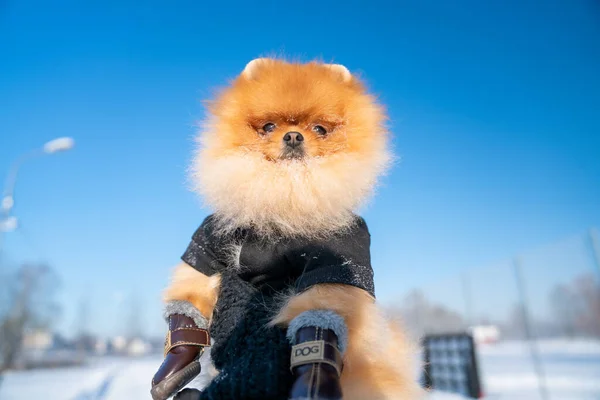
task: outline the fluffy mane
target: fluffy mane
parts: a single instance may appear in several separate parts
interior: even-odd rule
[[[355,77],[340,79],[318,63],[294,64],[271,60],[261,73],[261,80],[250,79],[243,74],[212,103],[206,120],[201,126],[198,137],[198,145],[190,172],[194,188],[201,196],[205,204],[214,210],[219,231],[226,233],[241,227],[251,227],[263,236],[288,236],[321,237],[350,227],[355,220],[355,212],[372,194],[379,176],[384,172],[390,161],[383,110]],[[339,129],[332,133],[330,142],[314,139],[306,145],[314,147],[313,155],[300,160],[274,160],[267,157],[262,149],[270,144],[258,137],[253,129],[249,128],[248,117],[256,115],[260,111],[274,109],[282,115],[297,115],[303,112],[313,115],[324,115],[334,109],[342,122]],[[264,94],[272,103],[252,97],[256,91]],[[286,103],[286,109],[276,109]]]

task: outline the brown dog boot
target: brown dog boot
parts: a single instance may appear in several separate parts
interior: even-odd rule
[[[290,400],[300,399],[305,400],[342,400],[342,392],[340,382],[341,371],[343,366],[341,353],[338,347],[338,339],[333,330],[316,327],[302,327],[296,331],[295,344],[292,348],[291,361],[291,369],[295,379],[290,396]]]
[[[165,359],[152,380],[151,396],[155,400],[165,400],[174,395],[197,376],[202,371],[199,360],[204,351],[204,347],[210,345],[210,338],[208,330],[199,328],[192,318],[181,314],[173,314],[168,317],[169,323],[169,329],[165,343]]]

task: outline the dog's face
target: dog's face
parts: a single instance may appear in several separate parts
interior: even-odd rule
[[[338,65],[310,64],[304,65],[290,64],[279,61],[260,59],[251,63],[233,85],[210,109],[218,119],[222,144],[228,148],[261,153],[268,161],[277,162],[283,160],[301,160],[313,157],[325,157],[341,152],[360,151],[360,147],[369,145],[369,136],[377,135],[381,122],[377,113],[372,113],[372,99],[364,94],[364,90],[351,76],[346,68]]]
[[[211,206],[231,225],[236,223],[292,234],[307,230],[300,226],[310,227],[317,234],[330,226],[334,229],[350,223],[352,211],[367,195],[374,185],[375,179],[389,159],[387,149],[383,110],[365,90],[362,84],[343,66],[317,63],[299,64],[270,59],[257,59],[248,64],[243,73],[208,106],[209,117],[201,138],[203,145],[200,150],[196,170],[200,191]]]

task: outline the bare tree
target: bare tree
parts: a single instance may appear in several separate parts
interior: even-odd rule
[[[577,318],[579,302],[577,296],[569,285],[560,284],[560,285],[555,286],[550,295],[550,301],[556,324],[560,330],[560,333],[568,337],[574,337],[576,333],[576,320]]]
[[[55,300],[55,294],[57,290],[58,282],[57,276],[49,266],[36,264],[25,264],[12,273],[4,274],[2,284],[3,286],[1,290],[4,294],[0,311],[0,373],[14,365],[21,351],[23,339],[27,331],[31,330],[48,328],[59,313],[59,308]]]
[[[570,337],[578,335],[581,336],[587,336],[600,337],[600,286],[598,282],[592,274],[585,274],[577,277],[567,284],[557,285],[552,291],[550,295],[550,300],[555,320],[560,328],[560,333]]]
[[[75,322],[75,327],[74,331],[76,335],[74,339],[74,343],[79,356],[82,357],[87,353],[93,350],[95,346],[95,339],[91,333],[89,328],[90,308],[89,293],[85,292],[82,296],[78,304]]]
[[[526,321],[528,317],[526,314],[522,304],[517,303],[512,305],[505,320],[500,325],[501,330],[504,337],[514,339],[522,339],[526,338]]]
[[[124,308],[125,316],[124,321],[127,321],[123,332],[128,341],[142,337],[144,332],[143,325],[143,308],[141,304],[139,296],[133,291],[128,297],[128,301]]]
[[[576,325],[581,332],[587,336],[600,337],[600,284],[592,274],[586,274],[575,279],[573,283],[573,288],[579,299],[579,312],[577,316]]]
[[[466,324],[462,316],[458,313],[440,304],[435,304],[428,299],[422,291],[416,290],[412,290],[404,299],[400,305],[390,308],[388,311],[391,316],[398,317],[408,329],[412,335],[419,337],[425,334],[455,332],[462,331],[466,328]]]

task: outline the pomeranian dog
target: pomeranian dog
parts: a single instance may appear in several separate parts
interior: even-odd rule
[[[164,295],[165,317],[169,324],[164,361],[152,381],[152,396],[157,400],[174,395],[200,372],[199,358],[214,337],[213,360],[221,341],[233,340],[237,327],[261,319],[252,315],[253,307],[239,307],[241,291],[231,289],[238,282],[259,295],[262,303],[269,297],[274,308],[267,321],[260,322],[262,328],[280,332],[289,339],[289,346],[281,348],[289,362],[281,373],[277,389],[255,397],[267,399],[344,399],[348,400],[413,399],[419,397],[420,391],[412,368],[413,348],[401,330],[385,318],[375,301],[369,250],[370,238],[365,222],[354,213],[373,193],[377,180],[389,165],[391,157],[384,109],[366,89],[361,81],[342,65],[314,62],[303,64],[274,59],[262,58],[251,61],[237,78],[207,105],[208,116],[200,131],[199,145],[192,169],[194,187],[214,213],[206,219],[194,236]],[[251,346],[247,328],[238,346]],[[264,347],[255,360],[267,357]],[[261,374],[258,368],[246,374]],[[224,327],[234,318],[235,326]],[[244,304],[252,304],[254,293]],[[215,366],[224,368],[231,360]],[[265,367],[275,365],[272,359]]]

